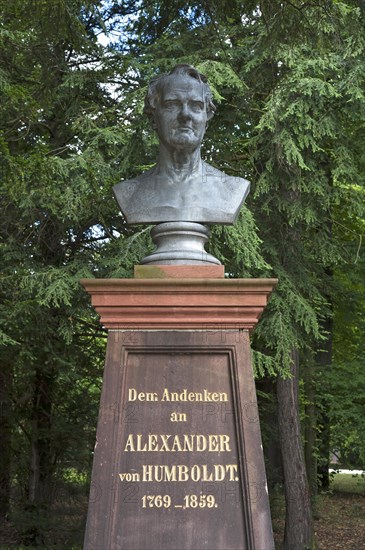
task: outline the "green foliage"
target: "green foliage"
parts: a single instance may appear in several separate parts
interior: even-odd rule
[[[334,369],[333,375],[329,384],[329,390],[331,393],[329,401],[331,406],[330,412],[331,426],[331,439],[332,447],[340,457],[341,465],[350,468],[365,469],[365,448],[363,435],[365,426],[364,414],[365,400],[363,388],[364,388],[364,379],[363,366],[355,363],[350,363]]]
[[[123,143],[124,133],[118,123],[118,110],[100,85],[101,74],[94,71],[93,64],[101,51],[94,38],[87,34],[81,8],[85,7],[85,16],[93,4],[55,2],[1,2],[0,48],[1,52],[0,192],[2,207],[0,252],[1,258],[0,296],[1,370],[7,385],[4,389],[12,405],[6,422],[11,430],[11,452],[12,508],[18,515],[26,544],[40,543],[51,527],[47,511],[54,498],[53,485],[61,482],[65,468],[70,464],[80,472],[90,472],[100,389],[104,346],[103,333],[79,283],[79,278],[93,276],[99,269],[99,259],[105,242],[124,232],[124,224],[113,204],[105,199],[119,176],[115,159],[118,143]],[[39,469],[32,472],[30,464],[32,460],[39,464]]]
[[[270,273],[270,267],[265,261],[260,253],[260,249],[261,241],[257,234],[257,228],[251,213],[244,205],[241,211],[235,226],[213,226],[210,241],[207,247],[213,255],[218,255],[221,261],[228,269],[228,276],[237,278],[251,276],[255,273]]]
[[[156,161],[157,141],[142,114],[144,92],[151,76],[181,62],[193,64],[208,76],[219,108],[208,129],[203,151],[206,160],[228,173],[251,179],[251,192],[235,227],[213,226],[209,250],[223,261],[228,277],[279,277],[278,285],[253,337],[256,376],[287,374],[293,348],[310,357],[327,342],[324,321],[334,314],[334,368],[322,375],[320,388],[331,403],[332,443],[345,456],[356,449],[358,462],[364,460],[361,413],[364,312],[363,277],[365,138],[365,55],[364,12],[353,2],[314,3],[270,2],[257,7],[255,2],[183,3],[176,0],[157,2],[132,2],[0,0],[0,193],[2,204],[1,230],[0,321],[1,370],[12,375],[8,390],[12,401],[11,428],[13,463],[12,478],[32,503],[27,491],[31,451],[35,446],[42,450],[44,480],[62,479],[72,469],[80,476],[90,468],[105,338],[78,279],[85,277],[131,277],[134,265],[153,248],[147,227],[128,228],[112,199],[112,185],[139,173]],[[106,47],[96,39],[103,32],[111,41]]]

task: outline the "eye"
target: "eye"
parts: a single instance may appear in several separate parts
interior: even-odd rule
[[[191,109],[196,112],[199,112],[204,110],[204,103],[200,101],[191,101],[190,104]]]
[[[178,107],[179,103],[177,100],[166,100],[163,102],[163,106],[165,109],[172,110]]]

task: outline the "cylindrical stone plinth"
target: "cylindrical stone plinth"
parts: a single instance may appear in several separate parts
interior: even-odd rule
[[[190,222],[167,222],[156,225],[151,231],[151,236],[153,241],[156,246],[156,250],[141,261],[141,264],[176,265],[200,265],[213,264],[220,265],[220,261],[212,255],[205,251],[204,246],[208,241],[210,232],[208,228],[202,224]]]

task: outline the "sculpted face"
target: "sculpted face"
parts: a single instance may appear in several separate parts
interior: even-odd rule
[[[193,150],[200,146],[206,129],[207,117],[204,93],[202,84],[197,80],[188,76],[183,75],[169,76],[164,83],[155,111],[155,122],[157,133],[161,142],[166,146],[173,149],[188,150]]]

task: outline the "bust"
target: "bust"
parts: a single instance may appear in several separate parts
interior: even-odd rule
[[[205,76],[189,65],[177,65],[169,74],[160,76],[151,80],[145,100],[145,113],[149,116],[158,136],[160,146],[158,160],[154,167],[133,179],[124,181],[113,187],[115,197],[128,224],[175,222],[195,222],[205,224],[233,224],[249,191],[249,182],[242,178],[229,176],[206,163],[201,158],[201,145],[209,119],[213,116],[215,109],[212,99],[212,94]]]

